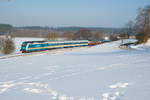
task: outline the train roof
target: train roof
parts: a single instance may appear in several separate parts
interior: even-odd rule
[[[88,40],[74,40],[70,41],[26,41],[22,42],[26,44],[27,43],[62,43],[75,42],[88,42]]]

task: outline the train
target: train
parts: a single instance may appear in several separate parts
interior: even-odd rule
[[[88,42],[90,41],[86,40],[74,40],[72,41],[26,41],[22,43],[20,51],[22,51],[22,53],[27,53],[41,51],[49,50],[54,49],[62,48],[77,47],[85,46],[89,46]]]

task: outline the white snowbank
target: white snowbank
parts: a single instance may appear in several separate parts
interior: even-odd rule
[[[145,50],[146,48],[150,48],[150,39],[146,42],[148,43],[141,44],[134,46],[131,47],[138,50]]]
[[[145,45],[150,47],[150,38],[147,43]]]

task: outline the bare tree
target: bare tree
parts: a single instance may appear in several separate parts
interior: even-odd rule
[[[1,52],[4,42],[4,38],[0,37],[0,50]]]
[[[58,32],[54,31],[49,32],[46,36],[46,40],[50,40],[54,41],[58,39]]]
[[[14,52],[15,48],[15,45],[13,41],[10,37],[9,38],[7,34],[6,37],[3,41],[2,47],[1,48],[1,52],[4,54],[9,54],[13,52]]]
[[[96,31],[94,36],[96,40],[103,40],[105,37],[106,36],[104,30],[100,30]]]
[[[129,38],[131,34],[133,34],[134,29],[134,25],[133,21],[129,21],[125,26],[125,33],[127,34],[128,38]]]
[[[86,28],[82,28],[78,30],[75,34],[74,39],[85,40],[90,40],[92,37],[92,33],[90,29]]]
[[[147,42],[147,41],[150,37],[150,6],[146,6],[144,9],[140,9],[142,8],[138,9],[138,15],[136,19],[136,21],[135,28],[137,33],[136,38],[138,39],[138,43],[143,43]]]
[[[113,33],[109,35],[109,39],[110,41],[114,41],[118,40],[117,35],[118,34]]]
[[[62,36],[64,38],[67,40],[72,40],[74,36],[73,32],[69,31],[67,31],[63,33]]]
[[[123,40],[128,38],[128,35],[125,33],[123,33],[119,35],[121,40],[122,45],[123,44]]]

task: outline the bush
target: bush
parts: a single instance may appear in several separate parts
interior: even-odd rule
[[[0,36],[0,52],[2,48],[4,43],[4,38],[1,38]]]
[[[118,39],[116,34],[110,34],[109,39],[111,41],[117,41]]]
[[[140,34],[139,32],[136,36],[137,41],[138,39],[138,44],[145,43],[147,42],[150,37],[150,34],[140,32]],[[149,33],[150,33],[150,32],[149,31]]]
[[[150,37],[150,5],[148,6],[145,7],[145,8],[137,10],[140,11],[138,13],[138,17],[137,15],[135,27],[137,33],[136,38],[138,40],[138,44],[144,43],[148,42],[147,41]]]
[[[9,54],[11,53],[15,50],[15,46],[13,40],[9,38],[6,38],[3,43],[1,48],[1,52],[4,54]]]
[[[128,39],[128,35],[124,33],[123,33],[119,35],[120,37],[120,39]]]

